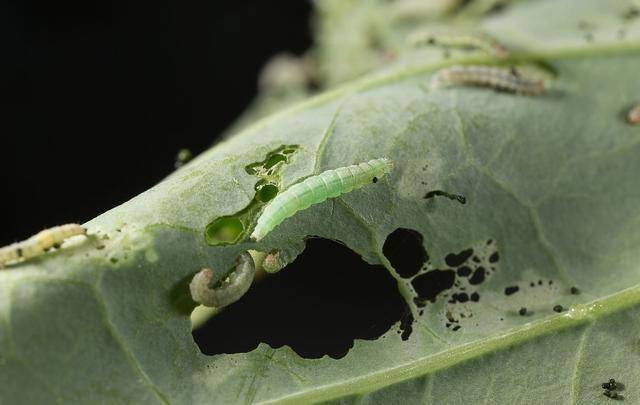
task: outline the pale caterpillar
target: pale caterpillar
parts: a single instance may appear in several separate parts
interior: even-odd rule
[[[72,236],[86,234],[86,229],[77,224],[67,224],[47,229],[40,232],[26,240],[19,242],[0,248],[0,268],[3,268],[6,263],[13,262],[23,259],[26,260],[41,255],[48,250],[61,244],[66,239]]]
[[[250,237],[255,240],[260,240],[283,221],[297,212],[324,201],[329,198],[333,198],[376,181],[393,168],[393,162],[385,157],[354,165],[326,171],[318,175],[309,177],[301,182],[293,185],[283,192],[277,195],[266,208],[258,220],[255,229]]]
[[[468,48],[475,48],[501,59],[505,59],[509,57],[509,53],[506,47],[495,39],[485,34],[479,33],[470,33],[455,31],[446,31],[418,30],[409,35],[408,40],[409,44],[416,47],[428,44],[447,47]]]
[[[204,268],[194,276],[189,286],[192,299],[196,302],[208,307],[224,307],[233,303],[239,299],[247,292],[251,285],[255,274],[255,266],[252,256],[247,252],[243,252],[239,256],[234,270],[218,285],[211,288],[210,284],[213,277],[213,271],[209,268]]]
[[[627,115],[627,119],[628,123],[633,124],[640,124],[640,103],[637,103],[630,109]]]
[[[544,82],[539,78],[529,75],[525,75],[513,68],[506,68],[475,65],[477,66],[455,66],[438,71],[431,79],[431,87],[436,88],[452,84],[455,85],[468,85],[493,88],[514,93],[533,95],[541,93],[545,88]]]

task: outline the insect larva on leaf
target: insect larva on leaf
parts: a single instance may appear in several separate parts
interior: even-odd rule
[[[627,115],[627,119],[628,123],[633,124],[640,124],[640,103],[637,103],[630,109]]]
[[[17,261],[22,259],[26,260],[41,255],[48,250],[61,244],[66,239],[72,236],[86,234],[86,229],[77,224],[67,224],[44,230],[24,241],[19,242],[0,248],[0,268],[3,268],[6,263]]]
[[[204,268],[194,276],[189,286],[192,299],[196,302],[208,307],[225,307],[235,302],[239,299],[247,292],[251,285],[255,274],[255,266],[252,256],[247,252],[242,252],[238,258],[235,268],[219,285],[211,287],[210,284],[213,277],[213,271],[208,268]]]
[[[409,44],[415,47],[426,45],[434,45],[438,46],[471,49],[477,49],[501,59],[505,59],[509,57],[509,53],[506,47],[495,39],[483,33],[471,33],[447,30],[448,31],[441,31],[425,30],[424,29],[415,31],[408,36],[407,40]]]
[[[477,65],[475,66],[455,66],[438,71],[431,79],[431,87],[436,88],[449,85],[461,85],[487,87],[509,92],[520,94],[536,95],[541,93],[546,88],[543,80],[530,74],[525,74],[513,68],[506,68]]]
[[[282,256],[280,252],[276,250],[271,252],[266,255],[262,263],[262,268],[265,272],[270,273],[275,273],[279,271],[286,266],[286,262],[282,261]]]
[[[318,175],[309,177],[299,183],[295,184],[276,196],[266,208],[258,220],[255,229],[250,237],[255,240],[260,240],[283,221],[297,212],[324,201],[329,198],[333,198],[376,181],[393,168],[393,162],[385,157],[354,165],[326,171]]]

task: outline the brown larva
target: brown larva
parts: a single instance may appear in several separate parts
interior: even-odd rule
[[[77,224],[67,224],[44,230],[24,241],[19,242],[0,248],[0,268],[3,268],[6,263],[24,260],[41,255],[48,250],[61,244],[66,239],[72,236],[86,234],[86,229]]]
[[[255,272],[255,266],[252,256],[247,252],[243,252],[238,258],[235,268],[218,286],[211,287],[210,284],[214,274],[212,269],[204,268],[194,276],[189,286],[192,299],[196,302],[208,307],[214,307],[219,308],[227,306],[238,300],[245,294],[252,284]]]
[[[455,66],[438,71],[432,78],[431,83],[431,88],[436,88],[449,85],[463,85],[484,87],[488,87],[504,91],[520,94],[536,95],[545,90],[545,84],[540,78],[534,77],[520,72],[513,68],[507,68],[479,65],[471,65],[467,66]]]

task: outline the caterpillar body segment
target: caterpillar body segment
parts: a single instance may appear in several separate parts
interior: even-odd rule
[[[318,175],[310,177],[292,186],[274,198],[261,215],[251,236],[255,240],[260,240],[283,221],[297,212],[324,201],[329,198],[334,198],[340,195],[376,181],[393,168],[393,162],[385,157],[354,165],[326,171]]]
[[[418,30],[409,35],[407,41],[411,46],[416,47],[427,45],[433,45],[446,47],[478,49],[499,59],[507,59],[510,55],[506,47],[494,38],[482,33],[477,32],[473,33],[457,31],[446,31]]]
[[[452,67],[443,69],[437,72],[431,79],[431,88],[437,88],[452,85],[462,85],[483,87],[487,87],[518,94],[535,95],[539,94],[545,90],[545,85],[543,80],[528,74],[524,74],[513,68],[506,68],[490,66],[477,65],[461,66],[457,65]]]
[[[218,287],[211,288],[210,284],[213,277],[213,271],[208,268],[204,268],[194,276],[189,286],[192,299],[196,302],[208,307],[214,307],[219,308],[227,306],[233,303],[242,297],[248,290],[252,284],[255,273],[255,264],[251,255],[247,252],[243,252],[238,258],[235,269],[229,275]]]
[[[5,264],[21,260],[26,260],[43,254],[48,250],[61,244],[68,238],[73,236],[86,234],[86,229],[80,225],[76,224],[67,224],[47,229],[40,232],[26,240],[19,242],[0,248],[0,268],[3,268]]]

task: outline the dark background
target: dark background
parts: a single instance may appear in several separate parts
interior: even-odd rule
[[[44,228],[69,222],[84,222],[146,190],[171,172],[177,151],[184,146],[199,154],[214,142],[218,134],[239,115],[255,95],[257,76],[265,61],[280,50],[300,54],[311,45],[309,22],[311,3],[305,0],[125,1],[16,1],[0,1],[0,48],[3,52],[0,67],[0,96],[2,112],[0,123],[0,175],[2,203],[0,245],[23,239]]]
[[[0,246],[24,239],[44,228],[70,222],[82,223],[148,189],[174,170],[175,157],[180,148],[190,148],[196,155],[208,148],[247,106],[256,94],[258,72],[273,54],[284,51],[301,54],[311,45],[310,28],[311,1],[303,0],[112,1],[78,0],[13,1],[5,4],[0,0],[0,102],[0,182],[1,186]],[[408,313],[392,277],[378,266],[368,265],[355,253],[336,242],[314,239],[290,267],[265,281],[194,334],[195,341],[205,354],[251,351],[262,341],[274,347],[289,345],[302,356],[316,358],[326,355],[339,358],[345,355],[356,339],[375,339]],[[325,298],[331,289],[331,301]],[[264,311],[266,301],[270,310]]]

